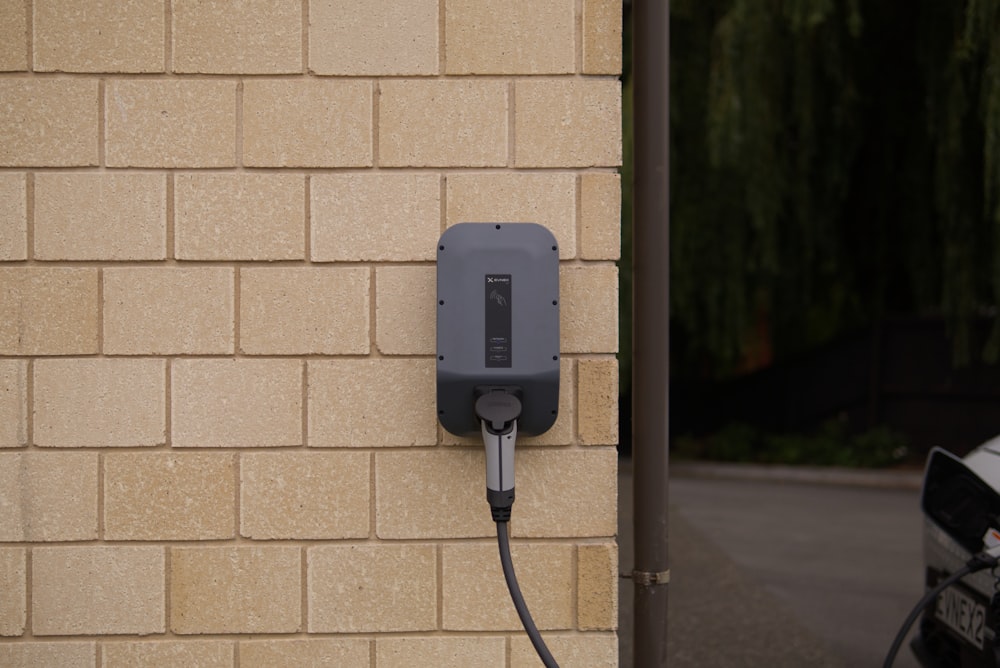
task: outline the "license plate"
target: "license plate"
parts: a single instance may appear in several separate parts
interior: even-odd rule
[[[986,614],[985,606],[954,587],[949,587],[940,594],[937,600],[935,616],[961,637],[980,650],[983,648],[983,634]]]

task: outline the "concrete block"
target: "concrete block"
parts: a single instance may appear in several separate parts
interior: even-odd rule
[[[578,364],[578,430],[581,443],[588,445],[615,445],[618,441],[618,401],[619,397],[618,376],[618,364],[616,359],[610,357],[601,359],[581,359]]]
[[[436,246],[440,231],[440,179],[437,175],[408,173],[321,174],[312,178],[311,199],[312,260],[321,262],[338,261],[402,261],[433,260],[436,256]]]
[[[241,456],[240,506],[241,510],[241,535],[257,540],[278,539],[331,539],[366,538],[369,534],[371,489],[370,484],[370,454],[358,452],[325,452],[293,452],[245,454]]]
[[[580,187],[580,256],[586,260],[616,260],[620,257],[621,235],[621,190],[620,175],[615,173],[594,172],[581,174]]]
[[[242,0],[235,2],[224,0],[175,0],[172,4],[173,71],[184,73],[248,74],[297,73],[302,71],[302,8],[300,4],[278,0]]]
[[[380,452],[375,454],[376,516],[376,534],[381,539],[438,539],[494,536],[495,531],[485,494],[485,460],[483,448],[473,449],[456,449],[413,452]]]
[[[560,323],[561,349],[563,354],[570,353],[616,352],[618,348],[618,273],[615,265],[609,263],[561,267],[560,273]]]
[[[428,355],[436,353],[436,272],[433,267],[393,266],[376,268],[376,343],[380,352],[387,355],[408,354]]]
[[[0,267],[0,355],[49,355],[90,354],[98,352],[98,270],[93,268],[39,267]]]
[[[104,269],[104,352],[117,355],[160,354],[231,354],[234,350],[234,272],[230,267],[172,267],[114,267]]]
[[[0,665],[12,668],[39,668],[53,666],[61,668],[95,668],[97,645],[93,642],[61,642],[25,642],[0,644]]]
[[[613,543],[579,545],[578,550],[577,573],[578,627],[583,630],[615,630],[618,622],[618,557],[617,546]]]
[[[438,74],[438,0],[409,0],[405,2],[394,2],[390,0],[374,0],[360,4],[342,2],[335,0],[312,0],[309,4],[309,69],[316,74],[350,76],[429,75]]]
[[[34,444],[45,447],[101,447],[154,446],[166,443],[165,361],[157,359],[130,359],[89,358],[85,359],[38,359],[34,365]]]
[[[236,82],[224,80],[156,79],[120,79],[107,82],[105,95],[106,165],[113,167],[186,168],[230,167],[236,165]]]
[[[600,634],[576,634],[568,636],[550,636],[546,638],[546,643],[555,658],[559,661],[560,665],[584,668],[617,668],[619,664],[619,654],[617,637],[613,634],[602,633]],[[522,634],[516,634],[511,639],[510,665],[520,668],[541,668],[543,664],[538,658],[529,638]]]
[[[0,360],[0,448],[19,448],[28,444],[28,404],[27,400],[28,372],[28,361],[13,359]]]
[[[186,640],[180,641],[106,642],[102,643],[102,657],[101,668],[132,668],[136,666],[155,666],[159,668],[230,668],[234,665],[235,643],[227,640],[208,640],[204,641]]]
[[[522,630],[521,624],[507,590],[495,541],[484,543],[447,544],[442,547],[442,583],[443,629],[457,631],[471,631]],[[573,546],[564,544],[537,544],[515,543],[512,547],[512,559],[526,603],[539,630],[572,628],[575,622],[573,600],[575,584],[573,577]]]
[[[299,260],[304,258],[305,236],[305,179],[302,175],[283,174],[217,173],[176,174],[174,187],[175,253],[177,258],[187,260]]]
[[[302,445],[302,361],[295,359],[179,359],[173,361],[171,369],[172,387],[172,442],[175,447],[260,447]]]
[[[250,354],[367,354],[370,349],[369,324],[369,295],[370,269],[366,267],[309,267],[243,268],[240,273],[240,347],[243,352]]]
[[[23,548],[6,547],[0,549],[0,598],[0,636],[22,636],[25,630],[27,607],[27,550]],[[1,653],[4,645],[0,645]]]
[[[128,173],[42,173],[35,174],[34,258],[45,260],[163,260],[166,256],[166,177],[161,174]]]
[[[363,638],[310,638],[293,640],[246,640],[239,643],[240,668],[298,668],[302,666],[309,666],[313,668],[338,668],[350,666],[369,666],[371,661],[370,652],[370,640]]]
[[[462,222],[533,222],[547,227],[555,236],[559,245],[559,257],[564,261],[577,256],[576,214],[576,175],[569,173],[513,173],[472,173],[452,174],[447,177],[447,222],[449,226]]]
[[[506,640],[502,637],[467,637],[381,637],[376,639],[376,665],[380,668],[409,668],[414,665],[441,668],[464,668],[468,666],[488,667],[493,666],[504,666],[506,659]]]
[[[520,79],[515,85],[515,130],[514,163],[516,167],[571,167],[616,166],[621,164],[621,87],[619,81],[612,79],[546,78]]]
[[[69,4],[60,0],[34,0],[33,63],[34,71],[93,72],[164,72],[164,56],[165,12],[161,0],[92,0],[85,5]]]
[[[19,2],[5,2],[0,7],[0,71],[24,71],[28,69],[28,4]]]
[[[434,406],[436,374],[434,361],[429,359],[351,359],[308,362],[308,415],[309,445],[321,447],[387,447],[417,445],[435,445],[437,436],[436,415]]]
[[[432,545],[412,544],[360,544],[356,545],[330,545],[307,548],[308,572],[308,616],[310,633],[370,633],[404,631],[427,631],[435,629],[437,624],[436,548]]]
[[[384,80],[380,84],[379,119],[379,161],[382,166],[394,167],[505,166],[507,161],[508,129],[507,125],[508,105],[507,83],[499,80],[418,80]]]
[[[361,80],[296,79],[254,79],[244,82],[243,103],[243,164],[256,167],[368,167],[372,165],[372,83]]]
[[[32,550],[31,601],[32,633],[37,636],[54,635],[103,635],[124,634],[145,635],[165,632],[165,556],[163,547],[145,546],[82,546],[78,547],[37,547]]]
[[[33,452],[0,453],[0,542],[29,542],[90,540],[98,538],[98,455],[94,453],[68,452]]]
[[[526,0],[450,0],[445,7],[446,73],[451,74],[539,74],[572,73],[575,69],[576,0],[552,0],[542,3]]]
[[[25,260],[27,256],[27,214],[26,175],[22,173],[1,173],[0,178],[0,261],[8,261]],[[0,8],[0,14],[4,9]]]
[[[583,70],[584,74],[613,75],[620,74],[622,70],[622,4],[616,0],[583,0],[582,27]]]
[[[617,528],[617,454],[615,448],[593,448],[585,450],[526,449],[518,452],[515,467],[517,507],[511,522],[512,534],[518,537],[543,537],[614,536]]]
[[[235,534],[236,473],[234,455],[226,453],[113,453],[104,455],[104,539],[109,540],[207,540],[232,538]]]
[[[171,549],[170,574],[171,613],[170,626],[173,632],[179,634],[252,633],[293,633],[301,630],[301,548],[293,546],[226,546],[222,547],[176,547]]]
[[[6,102],[0,108],[0,166],[93,166],[98,164],[98,112],[99,108],[98,81],[91,79],[53,79],[10,78],[0,80],[0,98]]]

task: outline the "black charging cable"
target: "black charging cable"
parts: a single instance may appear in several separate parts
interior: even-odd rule
[[[497,535],[501,563],[505,579],[514,605],[523,626],[537,654],[546,668],[559,668],[536,626],[524,600],[517,581],[511,556],[508,521],[496,521]]]
[[[1000,557],[984,552],[974,556],[960,569],[928,591],[920,600],[909,614],[896,636],[883,664],[883,668],[891,668],[904,639],[913,624],[927,606],[937,598],[944,590],[971,574],[987,569],[996,567],[1000,561]]]

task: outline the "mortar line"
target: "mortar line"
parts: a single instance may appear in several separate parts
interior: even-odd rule
[[[299,633],[308,633],[309,624],[308,593],[308,575],[307,548],[304,544],[299,550],[300,554],[300,624]]]
[[[97,458],[97,540],[103,541],[105,537],[105,520],[104,516],[105,504],[104,491],[105,469],[105,453],[99,452]]]
[[[369,638],[369,668],[377,668],[376,657],[376,641],[375,637]]]
[[[308,448],[309,444],[309,414],[308,410],[309,400],[309,382],[308,369],[309,365],[306,360],[302,360],[301,363],[301,426],[300,424],[302,446]]]
[[[369,277],[369,310],[368,314],[369,322],[369,355],[373,357],[380,357],[377,342],[377,280],[376,276],[377,272],[376,267],[373,265],[369,267],[370,274]]]
[[[173,449],[172,436],[172,394],[173,390],[172,385],[172,358],[166,357],[164,367],[165,376],[164,413],[164,445],[169,448]]]
[[[25,0],[24,6],[26,23],[26,65],[28,73],[34,71],[33,53],[34,41],[34,19],[33,0]]]
[[[376,455],[374,451],[370,453],[369,470],[369,529],[368,540],[377,540],[377,488],[376,465]]]
[[[96,297],[97,303],[96,326],[97,330],[97,354],[103,357],[105,344],[104,329],[104,275],[105,269],[102,267],[97,267],[97,293]]]
[[[302,0],[301,11],[301,30],[302,34],[301,53],[302,67],[301,74],[308,75],[310,71],[309,54],[309,21],[310,13],[309,0]]]
[[[372,145],[371,151],[372,157],[372,167],[376,169],[380,168],[380,155],[379,146],[380,138],[379,125],[380,105],[381,89],[378,78],[371,81],[372,113],[371,121],[372,127],[372,131],[371,135]]]
[[[446,57],[446,47],[447,43],[446,36],[446,11],[445,0],[439,0],[438,5],[438,75],[441,76],[445,75],[447,66]]]
[[[583,244],[582,236],[583,226],[583,212],[582,208],[583,186],[584,173],[578,171],[575,175],[574,187],[575,187],[574,199],[575,213],[574,219],[575,229],[575,242],[576,246],[573,250],[573,257],[582,260]]]
[[[584,33],[583,24],[584,18],[583,14],[585,10],[584,5],[584,0],[577,0],[575,4],[574,13],[574,38],[575,42],[574,49],[574,62],[575,74],[578,76],[583,74],[583,68]]]
[[[169,74],[173,73],[172,24],[172,7],[171,0],[164,0],[164,64],[164,73]]]
[[[33,554],[33,547],[29,546],[25,550],[25,612],[24,637],[29,639],[33,637],[33,578],[34,563]]]
[[[242,505],[242,461],[243,453],[233,452],[233,457],[234,495],[233,501],[234,507],[234,518],[233,535],[237,543],[241,543]]]
[[[235,149],[234,161],[237,171],[241,170],[244,166],[243,162],[244,148],[244,132],[243,128],[244,124],[243,112],[244,82],[242,78],[237,81],[235,101]]]
[[[175,171],[169,171],[166,173],[165,196],[165,256],[167,260],[176,260],[175,219],[176,215],[175,198]]]
[[[437,631],[444,631],[443,618],[444,597],[443,588],[443,546],[439,541],[436,547],[436,569],[435,576],[437,581],[436,584],[437,611],[436,615]]]
[[[304,205],[303,209],[304,213],[303,230],[303,247],[304,251],[303,258],[306,263],[312,262],[312,231],[311,190],[311,182],[312,176],[308,174],[304,174]]]
[[[242,268],[238,265],[232,265],[233,277],[233,356],[239,356],[241,352],[241,339],[240,335],[241,325],[241,274]]]
[[[164,635],[169,638],[174,636],[172,629],[171,619],[172,611],[172,573],[173,547],[166,545],[163,546],[164,570],[163,576],[164,590]]]
[[[25,437],[26,441],[24,445],[29,448],[34,447],[34,370],[35,359],[29,358],[26,363],[25,372],[26,376],[25,381],[26,388],[25,409],[27,413],[24,418],[25,422]]]

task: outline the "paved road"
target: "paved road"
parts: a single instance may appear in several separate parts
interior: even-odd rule
[[[902,620],[922,593],[921,519],[916,489],[888,489],[856,486],[765,481],[674,478],[671,482],[670,544],[671,572],[668,648],[671,668],[702,666],[879,666]],[[622,571],[631,569],[631,479],[626,461],[620,477],[621,518],[620,535]],[[630,667],[632,582],[624,581],[620,590],[622,667]],[[914,668],[918,665],[906,648],[897,659],[896,668]]]

